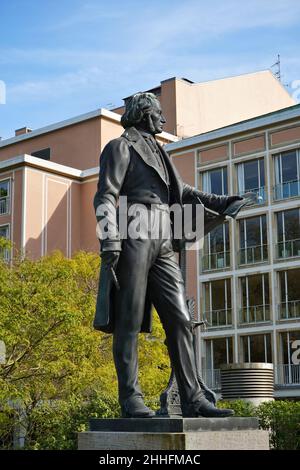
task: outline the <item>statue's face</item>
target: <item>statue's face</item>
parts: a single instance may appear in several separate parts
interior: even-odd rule
[[[166,120],[163,115],[159,101],[157,101],[153,104],[153,108],[151,112],[151,120],[153,125],[153,129],[151,131],[155,134],[161,133],[163,130],[163,126],[166,122]]]

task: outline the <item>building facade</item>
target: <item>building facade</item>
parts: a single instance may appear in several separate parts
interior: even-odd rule
[[[207,382],[217,390],[220,386],[220,366],[225,363],[240,362],[273,362],[275,366],[276,397],[296,397],[300,395],[300,198],[300,104],[292,107],[168,145],[168,150],[187,180],[202,190],[219,194],[242,194],[248,191],[256,191],[259,197],[256,205],[247,207],[240,212],[236,221],[230,220],[213,230],[205,239],[204,248],[197,255],[193,252],[189,253],[188,274],[188,293],[197,299],[200,317],[208,322],[206,329],[201,335],[201,359]]]

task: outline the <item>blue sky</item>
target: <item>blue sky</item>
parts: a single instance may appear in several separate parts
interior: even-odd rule
[[[0,137],[7,138],[13,135],[15,129],[25,125],[36,128],[102,107],[109,107],[122,105],[122,98],[135,92],[156,86],[163,80],[174,76],[185,77],[197,82],[266,69],[276,61],[277,53],[281,53],[281,64],[284,84],[291,86],[292,82],[300,79],[299,33],[300,27],[300,0],[177,0],[138,0],[0,0],[0,79],[6,83],[6,104],[0,104]]]

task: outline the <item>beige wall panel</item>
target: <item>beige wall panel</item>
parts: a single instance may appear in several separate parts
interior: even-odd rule
[[[43,190],[44,192],[43,181],[44,176],[42,172],[39,172],[26,168],[26,189],[27,187],[26,196],[26,214],[25,218],[26,224],[26,232],[25,247],[26,253],[29,257],[34,259],[39,258],[42,254],[42,242],[43,220]]]
[[[265,148],[265,138],[263,134],[262,136],[258,136],[248,139],[247,139],[237,142],[234,143],[234,155],[237,156],[243,154],[252,153],[266,149]]]
[[[178,130],[177,128],[176,113],[176,91],[175,86],[176,80],[168,80],[161,83],[161,96],[159,97],[164,117],[166,118],[166,123],[164,126],[164,131],[176,135]]]
[[[182,154],[178,156],[173,156],[173,160],[172,160],[184,182],[194,186],[195,178],[195,174],[194,170],[195,166],[195,160],[194,152],[190,152],[188,153]]]
[[[280,131],[275,132],[271,134],[271,145],[274,146],[289,142],[293,142],[300,141],[300,126],[299,126],[291,128]]]
[[[82,184],[81,191],[81,249],[88,251],[99,251],[99,243],[96,236],[96,220],[93,202],[97,187],[97,181],[95,180],[93,181],[88,181]]]
[[[120,137],[123,132],[124,132],[124,128],[122,127],[121,123],[113,121],[106,119],[101,119],[101,148],[97,155],[97,160],[95,165],[92,166],[98,166],[99,160],[100,151],[102,151],[105,146],[110,140]]]
[[[82,226],[81,219],[81,189],[82,185],[73,182],[71,185],[71,235],[70,233],[71,239],[71,254],[73,254],[81,249],[81,224]]]
[[[59,249],[67,256],[68,252],[67,250],[68,246],[68,232],[67,228],[68,220],[68,184],[62,181],[58,181],[51,178],[47,177],[47,186],[46,194],[47,200],[46,205],[47,209],[46,216],[46,241],[45,246],[48,254],[54,250]]]
[[[212,161],[220,161],[228,159],[228,145],[222,145],[215,147],[211,148],[202,150],[199,153],[199,162],[204,163],[206,163]]]

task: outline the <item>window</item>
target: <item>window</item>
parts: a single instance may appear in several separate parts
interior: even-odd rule
[[[10,180],[2,180],[4,181],[0,181],[0,215],[7,214],[9,211],[10,190]]]
[[[265,180],[264,163],[264,159],[258,159],[244,162],[237,165],[238,185],[238,191],[240,195],[244,194],[244,193],[249,191],[256,192],[259,197],[258,199],[258,203],[262,203],[265,202]]]
[[[232,324],[231,307],[231,283],[230,279],[222,279],[218,280],[209,282],[203,284],[204,288],[204,317],[208,323],[208,327],[218,327],[229,326]]]
[[[280,154],[275,156],[274,160],[275,168],[275,176],[274,199],[283,199],[298,196],[300,195],[300,155],[299,150],[291,150],[293,151],[284,152]]]
[[[280,360],[281,364],[278,367],[278,384],[300,384],[300,364],[297,364],[297,359],[300,357],[296,350],[299,350],[300,342],[300,330],[295,330],[291,331],[288,331],[280,334]]]
[[[219,168],[212,170],[207,171],[202,173],[202,187],[204,192],[212,193],[222,195],[228,194],[227,175],[227,167],[222,167],[224,168]]]
[[[240,257],[239,261],[240,265],[247,264],[251,264],[268,260],[267,232],[267,227],[266,218],[265,214],[260,216],[243,219],[240,220]]]
[[[0,239],[2,238],[9,239],[9,226],[7,225],[3,225],[1,226],[0,227]],[[9,250],[0,246],[0,258],[4,258],[6,260],[10,259],[9,258]]]
[[[277,220],[277,236],[278,240],[277,247],[277,258],[286,258],[300,256],[300,212],[299,208],[295,209],[279,212],[276,214]]]
[[[293,269],[285,271],[280,271],[279,274],[280,296],[279,313],[279,319],[282,320],[289,319],[300,318],[300,285],[299,283],[300,269]]]
[[[211,270],[222,269],[230,265],[229,231],[229,226],[228,221],[212,230],[204,239],[204,255],[202,259],[202,265],[204,271]]]
[[[205,341],[206,349],[206,363],[204,367],[204,378],[207,385],[212,388],[217,388],[217,389],[221,387],[220,376],[220,369],[221,365],[225,364],[229,364],[233,362],[233,337],[224,337],[222,338],[216,338]]]
[[[252,362],[259,362],[272,363],[271,340],[271,334],[260,334],[262,335],[241,336],[242,356],[242,361],[247,363]]]
[[[255,323],[269,321],[270,319],[269,292],[269,279],[268,274],[263,274],[259,275],[254,275],[241,278],[242,307],[240,313],[240,323]]]
[[[32,156],[42,159],[46,160],[50,160],[50,148],[45,148],[31,153]]]

